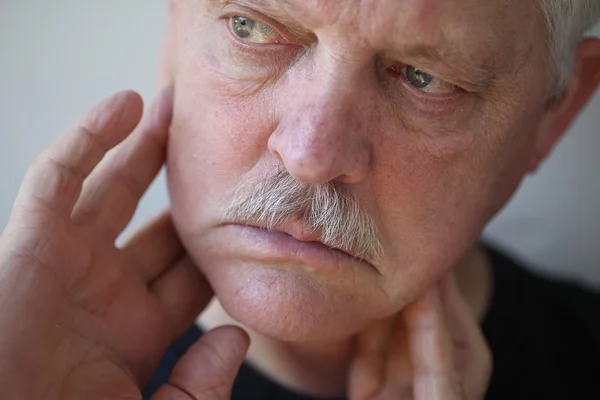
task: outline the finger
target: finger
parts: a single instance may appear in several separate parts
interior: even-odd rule
[[[28,215],[53,213],[69,221],[74,206],[80,195],[83,182],[104,156],[106,152],[126,138],[139,122],[142,112],[142,101],[137,93],[126,91],[112,96],[95,107],[85,115],[77,125],[65,133],[38,156],[29,168],[16,201],[17,208],[22,207],[33,212]]]
[[[452,337],[453,344],[457,352],[457,364],[463,364],[461,369],[465,391],[469,399],[476,399],[483,398],[487,389],[491,375],[492,363],[491,352],[474,315],[459,290],[454,275],[450,274],[440,283],[440,293],[449,330]]]
[[[157,296],[163,307],[165,314],[169,320],[170,324],[173,328],[173,335],[172,340],[174,340],[187,330],[201,312],[212,298],[213,294],[211,287],[195,265],[188,257],[184,257],[173,266],[165,271],[151,284],[150,289],[153,294]]]
[[[395,320],[392,334],[388,345],[385,370],[384,375],[384,383],[377,399],[387,400],[385,399],[404,400],[413,398],[413,368],[410,351],[408,332],[401,313]]]
[[[413,368],[413,388],[415,400],[427,399],[464,400],[465,396],[460,378],[455,369],[452,340],[446,326],[438,288],[434,286],[416,301],[408,306],[403,313],[403,315],[408,333],[410,352]]]
[[[367,329],[355,338],[355,350],[350,367],[348,386],[348,394],[350,400],[362,400],[371,399],[380,390],[383,383],[386,353],[393,327],[393,319],[387,319],[375,322]]]
[[[149,282],[153,280],[169,265],[175,260],[182,255],[184,250],[174,226],[169,210],[162,212],[133,234],[133,236],[121,247],[127,258],[131,260],[132,267],[144,282]]]
[[[195,344],[191,347],[174,368],[168,384],[161,387],[151,400],[230,400],[232,387],[238,371],[244,360],[249,344],[249,336],[237,327],[220,327],[206,334]]]
[[[107,157],[84,184],[81,197],[75,209],[74,218],[79,224],[91,224],[102,231],[109,239],[114,240],[130,221],[140,199],[155,178],[164,163],[166,151],[168,133],[172,112],[173,87],[169,86],[163,89],[146,114],[138,129]]]

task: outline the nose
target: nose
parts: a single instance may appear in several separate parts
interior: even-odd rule
[[[312,74],[310,83],[304,82],[296,83],[293,89],[288,87],[286,92],[291,93],[290,100],[284,107],[277,127],[268,140],[269,151],[280,160],[292,177],[301,182],[316,184],[326,183],[335,180],[348,184],[359,183],[368,177],[371,158],[371,139],[369,132],[375,122],[371,104],[355,78],[348,74],[344,75],[323,71],[319,75]]]

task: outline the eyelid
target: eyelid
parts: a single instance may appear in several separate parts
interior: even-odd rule
[[[427,92],[414,86],[414,85],[410,83],[404,73],[405,69],[410,65],[403,63],[396,63],[386,69],[390,69],[393,66],[399,69],[393,73],[396,75],[395,79],[399,79],[403,87],[411,93],[411,96],[421,103],[433,106],[437,106],[451,102],[457,101],[465,95],[468,92],[461,87],[445,81],[448,84],[452,85],[457,89],[452,92],[444,93]],[[439,79],[434,74],[429,74],[436,79]],[[422,71],[428,74],[426,71]]]
[[[459,91],[464,91],[464,89],[457,85],[453,83],[440,78],[436,75],[427,71],[416,66],[403,63],[394,63],[387,68],[393,71],[393,73],[399,77],[405,85],[409,86],[411,90],[415,90],[426,95],[431,96],[445,96],[450,95]],[[408,79],[406,75],[406,71],[408,67],[415,68],[424,73],[432,77],[443,85],[447,85],[451,86],[456,89],[452,92],[442,93],[429,92],[413,85]]]
[[[244,17],[255,21],[273,28],[279,36],[283,38],[285,42],[292,43],[294,41],[289,37],[291,36],[289,32],[285,27],[285,26],[273,19],[255,10],[243,6],[231,4],[228,4],[221,8],[224,13],[219,19],[227,20],[234,17]]]
[[[474,70],[466,68],[459,68],[455,66],[449,68],[446,64],[426,59],[422,57],[415,56],[405,57],[402,53],[394,52],[383,54],[380,61],[382,68],[388,68],[393,65],[401,66],[410,65],[415,67],[445,82],[456,86],[459,90],[470,93],[480,93],[486,90],[495,80],[494,74],[483,71],[482,68]]]
[[[439,86],[446,85],[452,88],[452,91],[437,93],[436,92],[427,90],[429,86],[422,88],[414,87],[424,93],[435,95],[448,95],[456,92],[456,91],[461,89],[460,87],[454,84],[437,77],[436,75],[432,74],[413,66],[409,67],[415,68],[427,75],[432,77],[434,81],[436,81]],[[406,72],[409,66],[405,64],[402,69],[402,74],[407,83],[411,84],[406,76]]]

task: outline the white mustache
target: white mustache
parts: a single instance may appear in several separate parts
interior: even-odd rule
[[[332,182],[325,184],[308,184],[297,181],[284,169],[249,189],[241,187],[226,210],[226,219],[245,225],[256,225],[271,229],[287,223],[300,222],[314,233],[318,231],[322,244],[348,252],[357,258],[376,263],[383,258],[383,247],[378,237],[378,230],[373,218],[361,209],[358,203],[350,194],[343,184]]]

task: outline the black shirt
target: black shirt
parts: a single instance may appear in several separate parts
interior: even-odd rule
[[[493,249],[487,249],[493,264],[494,292],[490,309],[482,325],[483,332],[492,350],[494,361],[494,370],[486,399],[491,400],[550,400],[600,399],[600,296],[575,285],[543,279],[527,271],[512,260]],[[292,391],[269,380],[247,365],[243,365],[234,384],[232,400],[318,400]],[[143,391],[144,399],[148,399],[163,384],[167,382],[170,372],[179,359],[202,334],[198,327],[192,326],[166,353],[150,383]]]

